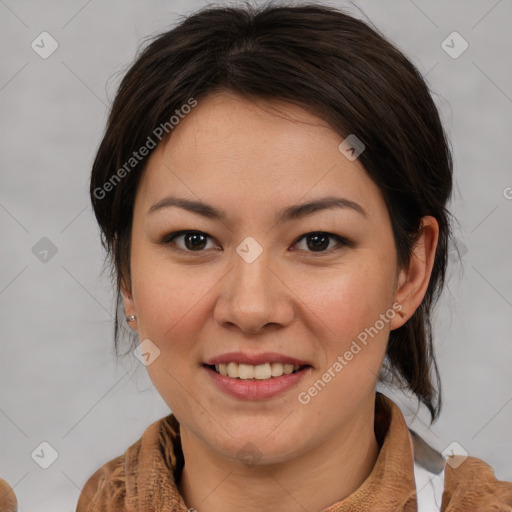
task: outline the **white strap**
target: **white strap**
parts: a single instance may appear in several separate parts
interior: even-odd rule
[[[420,436],[409,428],[414,456],[414,472],[417,500],[417,512],[440,512],[444,487],[444,480],[446,461],[444,457],[436,450],[432,447]]]
[[[417,508],[418,512],[439,512],[441,509],[442,495],[444,487],[444,470],[438,474],[433,473],[421,466],[415,460],[414,465],[414,472],[417,496]]]

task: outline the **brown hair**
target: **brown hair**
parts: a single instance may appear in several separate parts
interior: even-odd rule
[[[399,50],[373,27],[337,9],[319,4],[289,5],[267,3],[259,6],[206,7],[183,19],[175,28],[153,37],[124,76],[114,100],[105,131],[92,168],[90,194],[103,245],[111,262],[111,274],[117,284],[117,305],[114,337],[116,352],[124,314],[120,291],[123,281],[130,290],[130,237],[135,196],[145,165],[152,151],[135,162],[130,160],[137,149],[148,145],[149,136],[153,141],[156,127],[166,127],[163,141],[172,134],[171,118],[185,105],[218,90],[227,90],[247,98],[279,99],[293,103],[322,118],[343,137],[353,133],[367,148],[358,158],[383,194],[389,211],[400,267],[406,267],[419,232],[421,216],[432,215],[439,224],[439,239],[429,286],[420,306],[402,327],[391,331],[383,370],[379,378],[409,388],[429,410],[432,423],[441,411],[441,384],[432,344],[431,311],[444,285],[450,232],[449,213],[446,208],[452,189],[452,156],[439,115],[426,84],[418,70]],[[134,332],[131,350],[138,338]]]

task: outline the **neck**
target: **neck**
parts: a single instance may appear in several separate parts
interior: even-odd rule
[[[180,433],[185,462],[179,487],[186,505],[198,512],[228,512],[272,510],[278,509],[294,512],[302,512],[306,510],[320,510],[352,494],[367,478],[373,469],[379,453],[379,448],[374,431],[374,401],[355,420],[339,429],[321,444],[294,458],[278,464],[260,464],[249,467],[221,456],[203,443],[185,429]]]

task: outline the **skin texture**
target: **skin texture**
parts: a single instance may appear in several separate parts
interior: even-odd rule
[[[424,217],[422,231],[408,268],[399,270],[389,215],[382,194],[358,160],[350,161],[337,149],[343,138],[317,117],[290,103],[245,99],[225,92],[205,97],[174,129],[167,143],[159,145],[150,158],[136,196],[132,232],[131,277],[123,292],[125,314],[138,316],[130,326],[138,331],[140,340],[151,339],[161,354],[146,368],[156,388],[180,422],[185,466],[179,487],[188,506],[201,512],[241,510],[319,510],[353,493],[370,474],[379,452],[374,432],[375,387],[386,349],[389,331],[402,325],[420,304],[427,289],[438,237],[438,225],[433,217]],[[214,356],[233,351],[256,353],[272,351],[308,361],[313,366],[295,387],[276,397],[264,400],[241,400],[224,394],[212,382],[202,363]],[[371,326],[398,301],[407,317],[395,314],[307,405],[298,400],[299,393],[306,391],[346,352],[360,333]],[[274,220],[279,209],[326,196],[342,197],[358,203],[367,215],[348,208],[331,208],[280,224]],[[170,195],[203,201],[227,212],[224,221],[210,219],[174,206],[147,213],[152,205]],[[253,237],[263,249],[260,257],[248,264],[235,250],[247,236]],[[179,230],[196,230],[208,235],[199,251],[192,240],[183,235],[167,245],[158,243],[168,235]],[[312,232],[332,233],[348,239],[354,245],[344,245],[330,237],[319,250],[306,235]],[[248,466],[240,458],[249,449],[256,454]]]

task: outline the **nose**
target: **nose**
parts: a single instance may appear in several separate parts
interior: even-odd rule
[[[265,250],[257,259],[249,263],[234,252],[233,259],[233,266],[226,277],[222,282],[215,308],[214,316],[218,324],[230,328],[237,328],[247,334],[256,334],[288,325],[293,321],[295,310],[293,302],[293,294],[274,264],[271,269]]]

